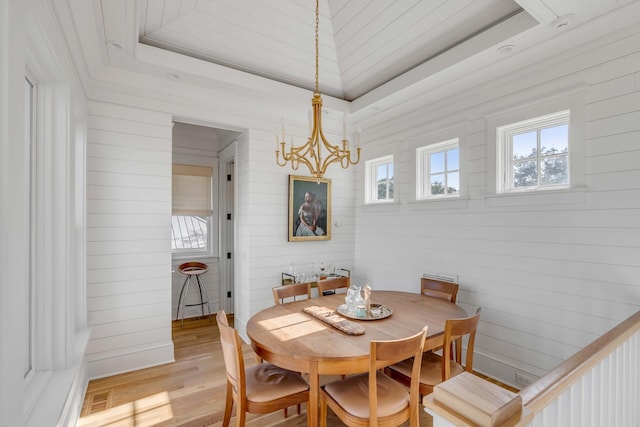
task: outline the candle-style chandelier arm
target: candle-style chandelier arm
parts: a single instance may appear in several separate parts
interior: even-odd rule
[[[342,168],[345,169],[352,165],[354,165],[358,163],[360,159],[360,147],[357,147],[356,152],[356,160],[352,159],[351,155],[351,151],[348,147],[348,140],[342,140],[342,147],[330,144],[321,130],[320,132],[320,137],[324,146],[329,154],[325,157],[320,170],[323,175],[326,171],[327,167],[334,162],[339,162]]]
[[[297,147],[292,144],[287,148],[283,129],[281,140],[276,137],[276,158],[278,166],[284,166],[290,161],[293,170],[297,170],[300,163],[306,165],[311,175],[316,178],[322,178],[330,164],[337,162],[345,169],[358,163],[360,159],[360,147],[357,147],[355,158],[352,158],[348,140],[343,139],[341,145],[337,144],[335,145],[330,143],[325,136],[321,124],[321,108],[322,102],[319,94],[315,94],[313,102],[313,124],[310,136],[305,144]]]
[[[305,164],[311,172],[314,168],[314,167],[310,161],[308,160],[306,156],[312,148],[308,142],[302,146],[296,147],[291,145],[288,151],[286,149],[286,143],[282,140],[280,143],[281,150],[276,150],[276,158],[278,166],[285,166],[290,160],[293,170],[297,170],[300,163]],[[280,163],[280,152],[282,152],[283,164]],[[311,154],[312,159],[315,158],[315,154]]]

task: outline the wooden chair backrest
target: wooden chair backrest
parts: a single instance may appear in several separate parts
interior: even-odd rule
[[[481,308],[478,308],[475,315],[466,318],[452,319],[448,319],[445,324],[443,347],[442,364],[442,382],[450,378],[451,370],[450,366],[452,347],[455,347],[455,361],[462,365],[462,339],[465,335],[469,336],[467,344],[466,359],[464,366],[464,371],[472,372],[473,366],[473,359],[475,338],[481,312]]]
[[[281,304],[286,302],[285,299],[288,298],[292,298],[294,302],[297,296],[301,296],[305,295],[309,300],[311,297],[311,283],[298,283],[294,284],[280,286],[272,288],[272,291],[275,305]]]
[[[246,395],[245,371],[241,340],[237,331],[233,328],[229,326],[225,310],[221,310],[217,313],[216,318],[220,334],[221,345],[227,378],[232,385],[235,396],[244,399]]]
[[[384,341],[378,341],[372,340],[370,344],[369,390],[369,408],[372,422],[375,417],[376,422],[371,424],[377,425],[377,417],[372,416],[377,413],[378,404],[376,372],[380,369],[394,364],[404,360],[413,358],[412,372],[411,377],[412,378],[409,392],[410,398],[410,414],[418,414],[419,396],[419,385],[421,362],[425,339],[428,327],[425,326],[422,331],[412,336],[403,339]]]
[[[322,297],[325,291],[334,290],[344,288],[349,288],[350,284],[350,277],[330,277],[330,278],[319,280],[317,283],[317,287],[319,296]]]
[[[457,300],[457,296],[459,285],[456,283],[423,277],[421,280],[421,293],[424,295],[448,300],[450,302],[455,304]]]

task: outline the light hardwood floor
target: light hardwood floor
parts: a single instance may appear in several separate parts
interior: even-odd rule
[[[121,427],[141,427],[150,426],[173,427],[221,426],[224,412],[226,381],[217,325],[213,319],[186,319],[181,329],[180,322],[173,322],[173,337],[176,362],[168,364],[91,381],[86,392],[78,427],[116,426]],[[285,419],[282,411],[267,415],[248,415],[246,425],[258,427],[268,426],[289,427],[306,427],[306,416],[304,408],[301,415],[296,415],[295,408],[291,408],[289,417]],[[255,355],[249,345],[244,345],[245,364],[255,364]],[[421,410],[420,426],[432,427],[431,417]],[[344,426],[332,413],[326,423],[330,426]],[[231,426],[236,421],[232,417]]]

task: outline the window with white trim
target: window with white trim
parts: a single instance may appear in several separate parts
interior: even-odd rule
[[[518,191],[563,189],[570,186],[569,128],[570,116],[569,109],[559,112],[522,121],[497,128],[497,138],[499,158],[498,165],[499,169],[498,192],[504,193]]]
[[[417,199],[427,199],[449,197],[459,197],[460,191],[460,170],[459,147],[459,141],[456,137],[455,139],[450,140],[422,147],[416,149],[417,167]]]
[[[212,167],[174,164],[172,178],[172,236],[171,241],[173,253],[179,256],[183,255],[187,256],[198,255],[207,256],[212,254],[212,225],[213,221],[212,212]]]
[[[371,160],[366,162],[365,173],[366,192],[365,203],[377,203],[392,202],[394,199],[394,172],[393,155],[389,155],[381,158]]]

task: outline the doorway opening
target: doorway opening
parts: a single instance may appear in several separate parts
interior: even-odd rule
[[[172,136],[173,192],[181,188],[182,194],[172,194],[172,227],[171,231],[172,253],[172,313],[177,317],[180,294],[185,278],[178,270],[178,266],[185,262],[196,261],[207,265],[207,271],[200,278],[208,296],[208,312],[215,313],[221,309],[233,314],[234,280],[233,262],[234,238],[234,186],[233,177],[236,141],[241,132],[222,128],[174,120]],[[176,172],[192,169],[198,172],[206,169],[209,178],[209,190],[203,190],[211,200],[206,202],[208,213],[193,213],[184,207],[183,194],[201,194],[204,187],[189,176],[184,180],[187,184],[193,181],[195,186],[184,185],[176,187]],[[180,309],[184,318],[200,317],[202,313],[202,303],[197,292],[185,293]],[[191,230],[180,221],[186,214],[198,227]],[[202,174],[194,172],[198,179],[202,182]],[[176,204],[178,200],[183,204]]]

